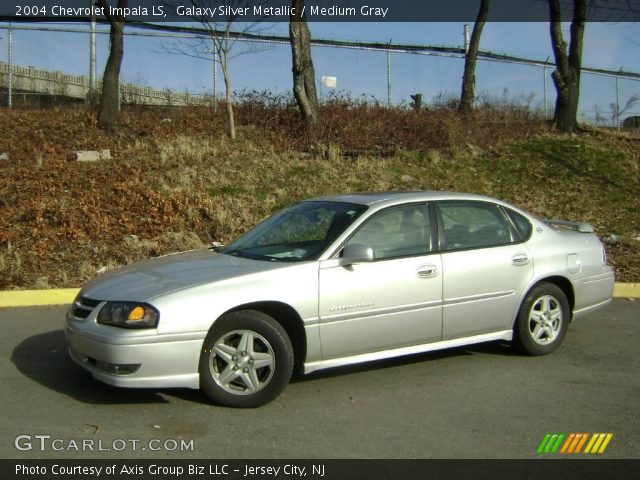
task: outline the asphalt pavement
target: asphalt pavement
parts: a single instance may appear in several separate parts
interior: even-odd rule
[[[542,357],[526,357],[499,343],[419,355],[317,373],[295,381],[273,403],[254,410],[237,410],[213,406],[201,392],[192,390],[126,390],[101,384],[69,360],[65,347],[63,321],[66,307],[0,309],[0,375],[1,387],[0,458],[240,458],[537,458],[536,448],[547,433],[610,433],[614,434],[604,453],[589,458],[640,458],[640,300],[615,299],[610,306],[571,324],[563,345],[554,354]]]

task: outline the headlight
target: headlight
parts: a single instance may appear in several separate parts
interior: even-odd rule
[[[128,328],[154,328],[158,325],[159,313],[155,308],[143,303],[127,302],[108,302],[101,309],[97,317],[98,323],[119,327]]]

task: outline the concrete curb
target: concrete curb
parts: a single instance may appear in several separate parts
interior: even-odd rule
[[[30,290],[0,291],[0,308],[11,307],[22,307],[45,306],[71,304],[80,290],[76,288],[69,288],[67,289],[45,290]],[[625,298],[640,298],[640,283],[615,283],[613,296]]]
[[[5,307],[22,307],[41,306],[56,305],[71,304],[78,293],[80,289],[76,288],[69,288],[67,289],[41,290],[28,290],[0,291],[0,308]]]
[[[613,295],[615,297],[638,298],[640,297],[640,283],[615,283]],[[1,300],[1,293],[0,298]]]

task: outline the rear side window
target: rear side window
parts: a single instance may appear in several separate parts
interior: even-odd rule
[[[498,206],[494,204],[482,202],[455,201],[438,203],[444,229],[445,249],[449,250],[466,249],[508,244],[512,242],[511,231],[508,221]]]
[[[514,224],[522,241],[528,240],[531,234],[532,230],[532,226],[528,219],[522,215],[517,212],[507,208],[504,208],[505,212],[507,213]]]

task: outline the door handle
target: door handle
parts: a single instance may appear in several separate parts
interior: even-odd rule
[[[422,266],[417,269],[417,273],[418,277],[423,278],[428,278],[433,277],[438,275],[438,267],[435,265],[425,265],[423,266]]]
[[[512,264],[516,266],[520,266],[528,264],[530,260],[529,256],[525,253],[519,253],[514,255],[511,259]]]

